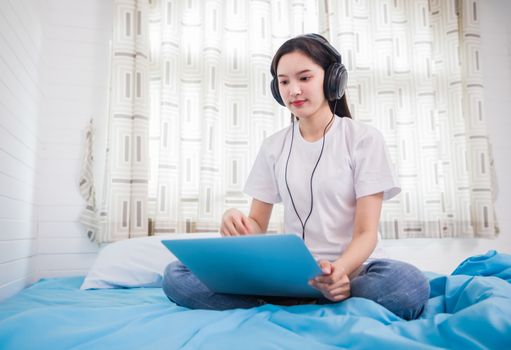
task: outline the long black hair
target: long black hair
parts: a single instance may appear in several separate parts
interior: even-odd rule
[[[337,60],[322,43],[317,40],[302,35],[288,40],[278,49],[272,60],[270,71],[274,79],[276,79],[277,73],[277,67],[280,60],[283,55],[297,51],[300,51],[311,59],[317,64],[322,67],[325,73],[330,65],[338,61]],[[352,118],[348,105],[345,92],[340,100],[328,101],[329,105],[331,111],[340,117],[345,117]]]

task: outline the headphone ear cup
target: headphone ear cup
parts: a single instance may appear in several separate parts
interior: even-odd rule
[[[345,66],[341,63],[336,62],[329,66],[329,67],[325,73],[324,84],[324,93],[327,100],[332,101],[339,99],[344,95],[347,84],[348,78],[348,74]]]
[[[271,81],[270,85],[272,94],[275,99],[280,105],[285,106],[283,99],[281,98],[278,86],[278,80],[274,78]]]

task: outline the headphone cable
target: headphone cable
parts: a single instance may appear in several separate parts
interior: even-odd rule
[[[318,158],[311,174],[310,181],[310,188],[311,204],[309,213],[304,222],[298,212],[292,195],[289,186],[287,179],[288,165],[291,153],[294,140],[294,119],[292,122],[292,136],[288,156],[286,161],[285,170],[285,179],[286,187],[288,191],[291,201],[294,210],[299,220],[302,227],[302,240],[305,241],[305,228],[308,221],[312,213],[313,209],[313,179],[315,172],[317,168],[322,155],[324,149],[326,132],[328,128],[332,123],[334,119],[335,115],[335,111],[337,100],[334,105],[334,111],[330,120],[325,127],[323,133],[321,150]]]

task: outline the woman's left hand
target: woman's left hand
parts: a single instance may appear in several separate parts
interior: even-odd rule
[[[310,280],[309,284],[320,291],[324,297],[331,301],[336,302],[346,299],[350,297],[350,281],[348,276],[343,268],[325,260],[320,260],[319,265],[323,273],[323,274],[316,277]]]

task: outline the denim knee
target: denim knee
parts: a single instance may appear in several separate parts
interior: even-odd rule
[[[378,303],[402,318],[409,320],[419,317],[426,305],[429,297],[430,288],[428,280],[422,272],[414,266],[404,262],[387,259],[379,259],[368,263],[360,275],[354,278],[351,283],[351,292],[352,296],[370,299]]]
[[[162,287],[168,299],[178,305],[192,309],[224,310],[236,308],[248,308],[258,306],[262,304],[259,298],[256,297],[215,293],[210,290],[194,275],[181,262],[177,261],[170,264],[166,267],[163,278]]]
[[[162,282],[162,288],[167,297],[173,302],[177,303],[175,299],[175,285],[179,282],[179,278],[180,262],[176,261],[167,265],[164,272]]]

